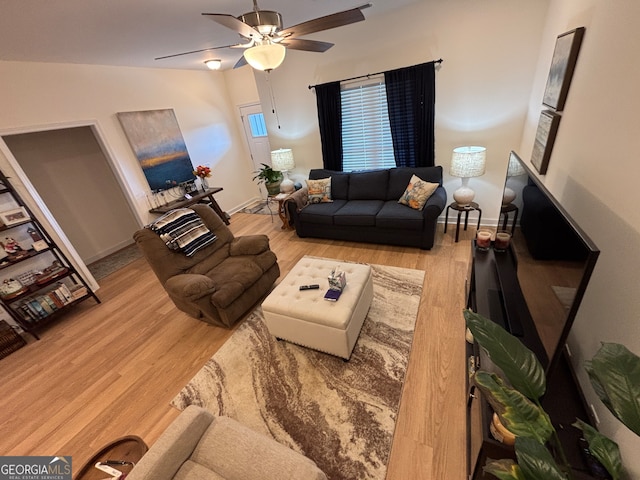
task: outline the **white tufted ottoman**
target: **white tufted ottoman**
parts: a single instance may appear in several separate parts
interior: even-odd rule
[[[348,360],[355,345],[373,297],[373,285],[371,267],[363,264],[343,263],[337,260],[323,259],[305,256],[293,268],[263,302],[262,307],[266,324],[271,334],[278,338],[344,358]],[[327,278],[335,266],[345,272],[347,283],[338,301],[334,302],[323,300],[328,287]],[[321,289],[300,291],[299,285],[319,284]]]

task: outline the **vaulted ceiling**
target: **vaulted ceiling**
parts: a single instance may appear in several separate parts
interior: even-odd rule
[[[160,60],[154,58],[171,54],[239,43],[241,39],[239,35],[205,17],[201,13],[222,13],[236,16],[253,10],[252,0],[5,0],[0,1],[0,61],[48,62],[182,69],[207,69],[202,62],[213,58],[222,59],[222,69],[232,68],[242,54],[242,50],[226,48]],[[282,14],[284,28],[309,20],[353,8],[368,3],[362,0],[259,0],[258,5],[262,10],[274,10]],[[425,0],[373,0],[373,6],[363,11],[366,18],[382,15],[396,9]],[[332,29],[303,37],[332,43]],[[326,53],[304,53],[310,55],[327,55],[330,51]],[[348,25],[337,28],[343,30],[350,29]]]

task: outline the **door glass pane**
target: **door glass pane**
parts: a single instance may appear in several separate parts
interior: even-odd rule
[[[251,129],[251,133],[254,138],[259,137],[267,137],[267,132],[265,123],[264,118],[262,113],[258,113],[254,114],[248,114],[249,124]]]

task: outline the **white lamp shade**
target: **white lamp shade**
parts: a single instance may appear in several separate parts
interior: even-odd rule
[[[508,167],[507,176],[510,177],[518,176],[526,173],[520,162],[512,155],[511,155],[509,159],[509,163]]]
[[[288,176],[287,171],[295,167],[294,157],[291,149],[279,149],[271,152],[272,169],[284,172],[284,178],[281,183],[280,187],[280,191],[284,193],[289,193],[294,191],[295,187],[294,183]]]
[[[291,149],[279,149],[271,152],[272,169],[280,171],[287,171],[295,168],[295,164],[293,154]]]
[[[266,43],[268,44],[258,45],[249,48],[244,52],[244,56],[249,65],[258,70],[269,71],[274,69],[281,65],[285,57],[286,49],[283,45],[274,43]]]
[[[466,178],[482,176],[485,172],[486,152],[486,148],[478,146],[466,146],[462,147],[454,148],[450,168],[450,175],[458,177]]]
[[[454,200],[461,206],[469,205],[474,199],[475,193],[468,185],[468,178],[480,176],[485,173],[486,151],[486,147],[474,146],[464,146],[455,148],[453,152],[450,168],[450,175],[462,178],[462,185],[453,194]]]

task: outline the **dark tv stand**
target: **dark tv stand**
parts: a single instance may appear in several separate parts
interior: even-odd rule
[[[467,307],[478,313],[495,321],[520,338],[525,345],[536,354],[544,367],[548,366],[549,360],[529,312],[517,279],[517,259],[512,251],[500,252],[477,250],[472,241],[470,270],[467,286]],[[589,475],[578,446],[580,431],[571,425],[579,418],[593,425],[593,420],[589,414],[584,397],[579,387],[569,360],[564,354],[547,379],[547,392],[542,400],[543,406],[553,421],[577,480],[597,478]],[[467,426],[468,478],[474,480],[495,478],[484,473],[482,469],[488,459],[515,458],[514,449],[493,439],[489,429],[492,416],[491,408],[470,383],[467,374]],[[467,369],[481,368],[485,360],[477,345],[467,343]]]

